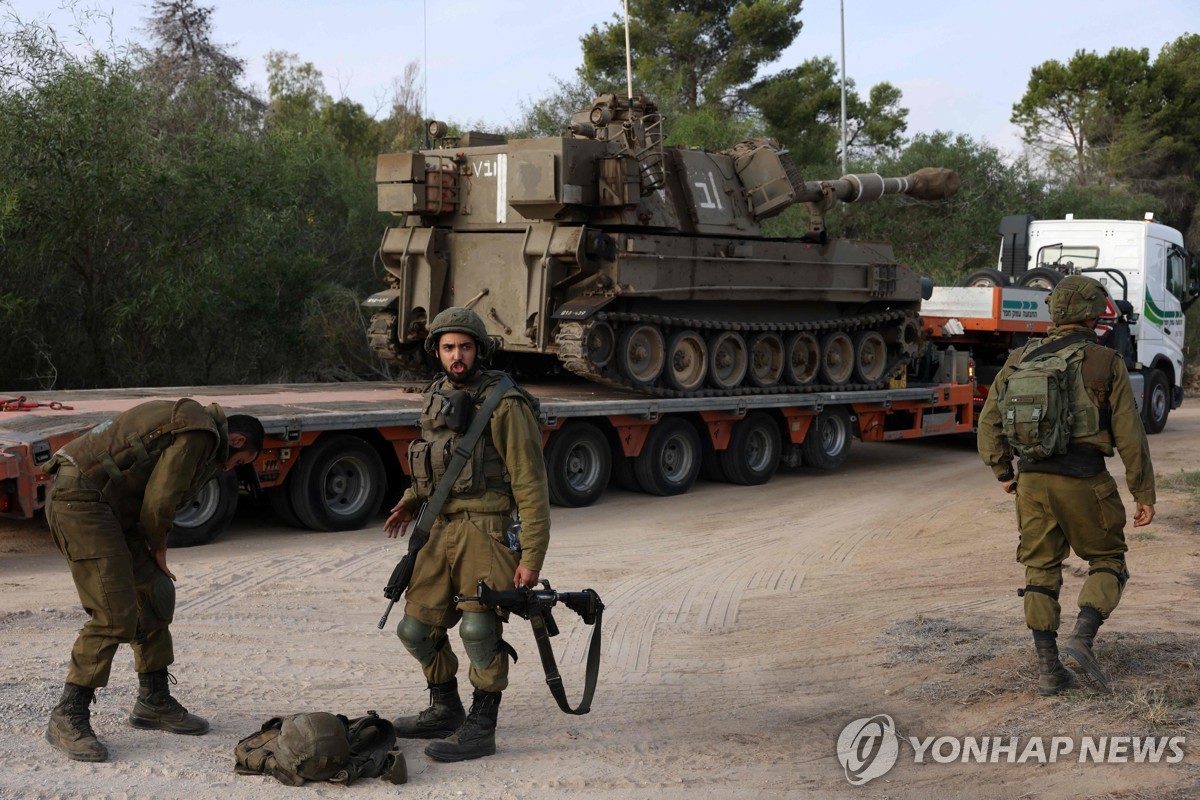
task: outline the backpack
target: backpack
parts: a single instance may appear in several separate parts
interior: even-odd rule
[[[317,712],[273,718],[264,722],[259,731],[244,738],[234,747],[235,771],[239,774],[268,774],[287,785],[298,786],[308,781],[325,781],[346,785],[361,777],[382,777],[393,783],[406,783],[407,772],[403,754],[394,749],[396,738],[392,723],[370,710],[366,716],[350,719],[343,715]]]
[[[1072,436],[1084,433],[1074,413],[1080,402],[1073,396],[1082,391],[1079,376],[1085,348],[1094,341],[1091,336],[1068,336],[1025,352],[998,387],[997,401],[1002,420],[1002,434],[1015,454],[1024,461],[1034,462],[1065,453]]]

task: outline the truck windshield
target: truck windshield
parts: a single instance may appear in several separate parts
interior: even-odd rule
[[[1095,246],[1074,245],[1058,243],[1042,247],[1038,252],[1037,264],[1042,267],[1057,268],[1092,269],[1098,267],[1099,257],[1099,248]]]

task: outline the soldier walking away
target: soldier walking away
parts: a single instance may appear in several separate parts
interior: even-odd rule
[[[192,399],[147,401],[105,422],[61,448],[43,469],[54,476],[45,512],[55,544],[66,558],[81,602],[89,617],[74,643],[63,695],[51,714],[45,738],[74,761],[106,761],[109,752],[91,728],[89,707],[97,689],[107,685],[115,652],[121,643],[132,645],[140,692],[128,721],[135,727],[195,735],[207,733],[207,721],[188,712],[170,693],[168,667],[175,661],[169,627],[175,607],[174,575],[166,565],[167,539],[178,506],[199,491],[217,472],[255,461],[263,446],[263,427],[256,418],[244,415],[227,416],[217,403],[205,408]]]
[[[427,543],[418,551],[406,597],[405,614],[396,631],[407,651],[419,661],[430,690],[431,705],[419,714],[394,720],[398,738],[434,738],[424,752],[438,761],[460,761],[494,754],[498,708],[507,683],[511,646],[501,638],[505,613],[473,602],[453,603],[454,596],[474,595],[481,579],[493,587],[536,586],[549,541],[549,505],[547,480],[541,449],[542,437],[531,398],[518,388],[505,391],[433,525]],[[469,308],[448,308],[434,317],[424,348],[438,359],[444,372],[426,391],[421,421],[422,435],[409,449],[411,485],[384,525],[389,537],[403,536],[423,502],[430,500],[472,418],[505,374],[480,368],[494,347],[481,318]],[[447,630],[460,622],[459,633],[470,662],[469,679],[475,691],[469,713],[464,710],[457,687],[458,660],[448,642]],[[519,511],[519,544],[508,542],[514,510]]]
[[[1006,492],[1014,494],[1020,535],[1017,558],[1025,567],[1027,585],[1022,591],[1025,619],[1033,635],[1039,666],[1039,693],[1048,697],[1075,686],[1076,678],[1060,661],[1056,638],[1060,622],[1059,592],[1062,584],[1062,564],[1070,550],[1089,564],[1089,570],[1078,597],[1080,612],[1073,631],[1061,650],[1106,689],[1109,681],[1092,651],[1096,633],[1118,604],[1127,581],[1125,527],[1126,513],[1116,484],[1104,461],[1118,451],[1125,468],[1127,485],[1135,501],[1134,528],[1150,524],[1154,517],[1155,483],[1147,439],[1124,362],[1117,353],[1096,343],[1095,327],[1107,304],[1104,286],[1088,276],[1065,277],[1047,297],[1053,326],[1044,340],[1031,342],[1013,352],[994,381],[979,418],[978,451]]]

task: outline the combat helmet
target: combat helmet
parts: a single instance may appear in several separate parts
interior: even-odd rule
[[[275,746],[276,769],[274,774],[280,781],[293,785],[301,785],[305,780],[318,781],[328,780],[350,763],[351,753],[345,718],[326,712],[315,712],[290,716],[283,720]]]
[[[466,334],[475,339],[479,348],[479,358],[488,359],[495,350],[496,342],[488,335],[485,323],[474,310],[464,307],[451,307],[443,310],[436,315],[429,327],[424,346],[427,353],[437,358],[436,345],[441,334],[451,332]]]
[[[1066,277],[1055,286],[1046,300],[1049,307],[1051,320],[1058,325],[1096,319],[1103,315],[1107,307],[1107,294],[1102,284],[1093,278],[1081,275],[1072,275]]]

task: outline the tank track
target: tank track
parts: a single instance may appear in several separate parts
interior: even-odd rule
[[[621,312],[599,312],[585,322],[565,322],[560,325],[556,338],[559,359],[570,372],[604,386],[659,397],[710,397],[805,393],[878,389],[885,387],[915,353],[901,352],[894,355],[889,361],[880,380],[873,383],[811,384],[800,386],[783,383],[768,387],[742,385],[728,389],[703,388],[695,391],[682,391],[658,385],[645,386],[633,383],[616,371],[613,361],[602,371],[590,362],[587,341],[590,324],[603,321],[616,326],[633,323],[658,325],[667,338],[671,329],[706,331],[729,330],[745,335],[763,332],[788,333],[807,331],[815,334],[842,331],[849,334],[911,319],[916,324],[919,316],[915,311],[897,310],[817,321],[784,323],[730,323],[712,320]]]

